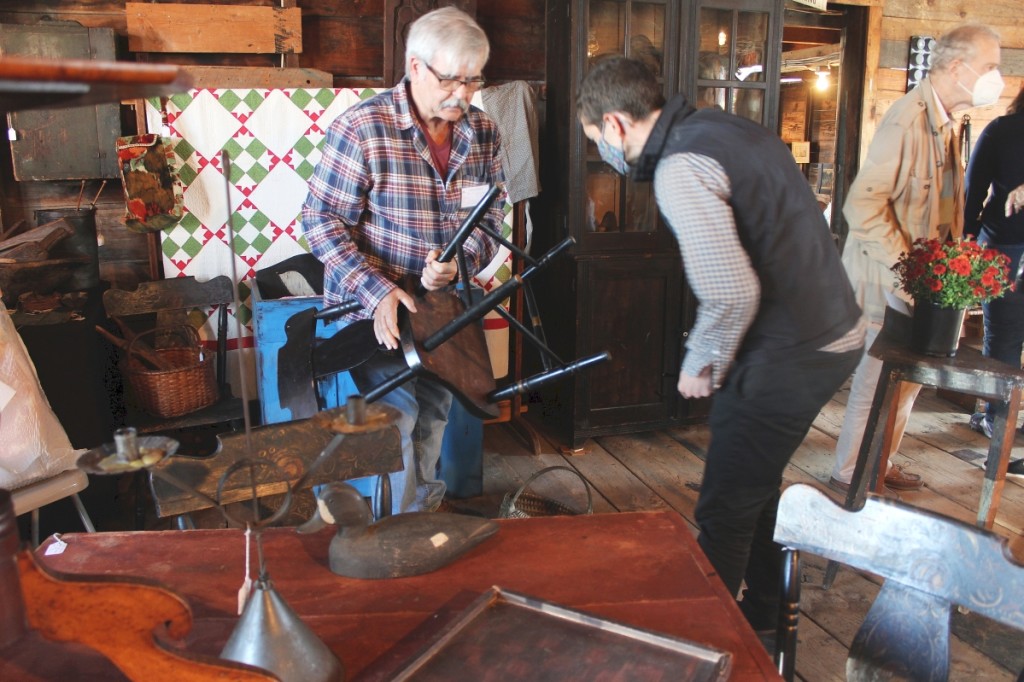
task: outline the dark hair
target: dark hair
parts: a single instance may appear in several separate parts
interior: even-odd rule
[[[1007,115],[1014,114],[1024,111],[1024,84],[1022,84],[1020,91],[1008,106],[1006,112]]]
[[[649,67],[641,61],[620,56],[615,56],[602,60],[588,72],[581,84],[577,101],[577,114],[585,124],[598,124],[606,112],[619,111],[637,120],[644,120],[654,111],[663,107],[665,102],[662,87]]]

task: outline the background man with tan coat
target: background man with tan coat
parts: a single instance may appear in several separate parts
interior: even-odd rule
[[[930,74],[916,87],[891,105],[885,114],[869,148],[867,158],[852,185],[842,213],[850,226],[842,260],[868,325],[866,348],[870,346],[880,330],[886,304],[886,292],[906,296],[896,290],[892,266],[917,238],[960,238],[963,229],[964,173],[957,146],[953,112],[996,103],[1002,90],[999,35],[987,26],[974,24],[957,27],[936,41]],[[855,372],[829,486],[845,492],[849,486],[882,363],[865,353]],[[897,451],[919,386],[903,383],[901,390],[891,451]],[[924,485],[921,477],[891,465],[884,478],[887,488],[912,491]]]

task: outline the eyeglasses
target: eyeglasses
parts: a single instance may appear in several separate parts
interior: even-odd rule
[[[424,61],[423,64],[438,81],[441,89],[450,93],[455,91],[461,86],[465,86],[468,92],[475,92],[484,87],[486,80],[482,77],[464,80],[441,75],[432,67]]]

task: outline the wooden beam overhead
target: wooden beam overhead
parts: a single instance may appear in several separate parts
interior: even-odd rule
[[[907,69],[909,54],[909,37],[905,40],[880,40],[881,45],[879,63],[879,68],[898,69]],[[1024,76],[1024,49],[1004,47],[1001,50],[1001,57],[1000,72],[1004,77],[1009,76],[1015,77]]]
[[[794,43],[808,45],[834,44],[839,42],[841,31],[836,29],[796,26],[786,25],[783,30],[783,42]]]
[[[785,63],[786,60],[811,59],[840,53],[841,49],[841,45],[837,43],[829,45],[817,45],[813,47],[786,51],[782,52],[782,59]]]
[[[333,74],[320,70],[303,68],[244,67],[216,66],[184,66],[180,69],[191,78],[195,88],[333,88]]]
[[[192,4],[159,4],[127,2],[126,7],[127,28],[130,50],[134,52],[181,53],[292,54],[302,52],[301,9],[295,8],[259,7]]]

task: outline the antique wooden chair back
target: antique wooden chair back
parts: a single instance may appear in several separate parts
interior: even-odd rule
[[[103,293],[103,302],[106,315],[117,323],[126,339],[150,329],[183,324],[196,325],[189,320],[190,314],[197,309],[204,312],[216,306],[216,331],[215,372],[218,397],[213,404],[179,416],[159,417],[148,413],[130,400],[125,401],[124,425],[135,427],[140,434],[160,433],[182,441],[189,434],[205,434],[194,438],[193,454],[206,455],[216,448],[210,435],[241,429],[244,425],[243,400],[232,396],[226,377],[228,305],[234,301],[234,289],[228,276],[222,275],[201,283],[192,276],[143,282],[135,290],[109,289]],[[136,527],[141,529],[144,524],[144,511],[141,504],[136,504]],[[191,518],[182,515],[178,521],[180,527],[191,527]],[[136,477],[137,486],[142,484],[142,477]],[[210,433],[198,430],[208,426]],[[137,489],[140,503],[143,497]]]
[[[947,680],[949,672],[949,637],[951,608],[956,605],[1014,628],[1024,629],[1024,566],[1011,556],[1006,540],[983,529],[893,500],[870,495],[860,511],[847,511],[815,487],[796,483],[783,492],[778,511],[775,540],[786,548],[782,607],[779,626],[776,659],[784,678],[793,680],[800,584],[799,551],[804,551],[881,576],[886,580],[854,639],[847,662],[847,679],[853,681],[880,680]]]
[[[128,406],[127,425],[134,426],[141,433],[167,432],[200,426],[239,423],[244,419],[242,400],[232,397],[226,378],[227,333],[228,305],[234,301],[233,288],[229,276],[220,276],[201,283],[193,277],[187,277],[143,282],[134,290],[109,289],[103,293],[103,304],[107,316],[116,321],[126,336],[140,333],[139,320],[143,320],[142,325],[149,328],[187,322],[190,311],[197,309],[206,310],[216,305],[216,378],[219,398],[213,405],[179,417],[158,418]]]

